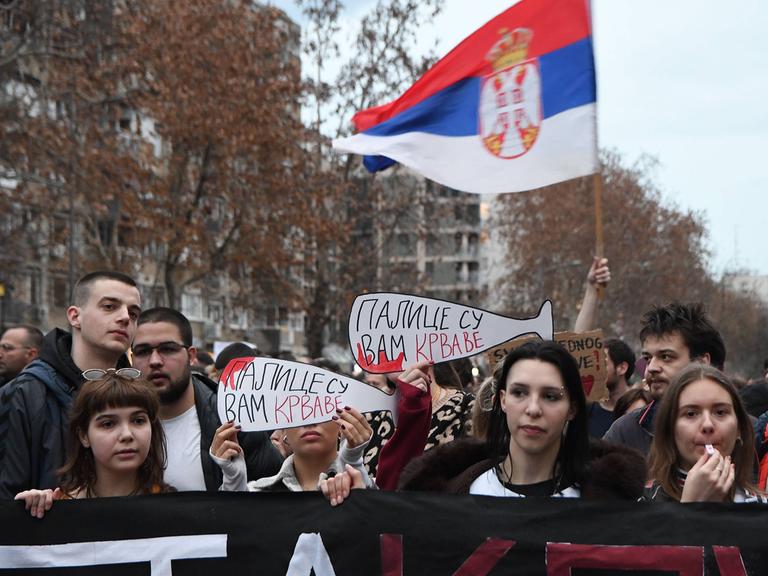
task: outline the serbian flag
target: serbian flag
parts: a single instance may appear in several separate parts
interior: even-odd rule
[[[337,151],[366,155],[365,166],[372,172],[400,163],[445,186],[472,193],[502,193],[528,190],[596,172],[598,167],[596,133],[596,86],[588,0],[522,0],[469,36],[393,102],[358,112],[353,119],[357,134],[332,142]]]

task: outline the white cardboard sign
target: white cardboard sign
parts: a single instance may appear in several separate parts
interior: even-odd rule
[[[516,319],[448,301],[397,293],[370,293],[358,296],[353,303],[348,326],[350,349],[358,364],[363,370],[373,373],[400,372],[405,366],[424,361],[437,363],[476,355],[521,335],[536,334],[543,339],[552,339],[554,331],[551,301],[545,301],[534,318]]]
[[[332,419],[337,410],[349,406],[363,412],[386,410],[395,412],[396,397],[355,379],[303,363],[261,357],[233,359],[222,372],[219,382],[217,402],[218,413],[222,422],[231,420],[242,426],[243,431],[263,431],[321,423]]]

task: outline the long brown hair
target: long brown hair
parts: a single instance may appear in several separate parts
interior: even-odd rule
[[[143,494],[152,493],[158,491],[165,492],[172,489],[162,481],[166,460],[166,449],[165,438],[159,418],[159,402],[157,394],[150,383],[142,377],[131,379],[109,372],[106,376],[98,380],[86,381],[82,386],[75,400],[70,417],[69,433],[67,439],[68,458],[64,466],[57,471],[62,480],[61,488],[65,493],[74,494],[81,490],[91,490],[97,482],[95,462],[92,451],[81,444],[80,435],[87,433],[90,422],[94,415],[109,408],[137,407],[146,410],[151,428],[151,442],[147,457],[138,470],[136,492]]]
[[[737,420],[740,439],[734,448],[731,458],[735,468],[734,486],[759,493],[752,481],[752,467],[754,459],[754,434],[752,424],[737,392],[729,378],[719,370],[709,365],[694,363],[681,371],[669,386],[661,400],[655,419],[655,433],[650,454],[650,475],[669,496],[679,501],[682,495],[682,489],[679,485],[677,470],[679,466],[679,455],[675,440],[675,429],[680,395],[687,386],[697,381],[707,380],[717,384],[729,393]]]

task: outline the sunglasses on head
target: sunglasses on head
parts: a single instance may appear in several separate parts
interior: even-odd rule
[[[113,373],[118,376],[124,377],[130,379],[135,379],[141,377],[141,372],[138,368],[126,367],[125,368],[115,369],[110,369],[106,370],[97,368],[93,369],[89,369],[82,372],[82,377],[86,380],[90,381],[99,380],[105,378],[108,374]]]

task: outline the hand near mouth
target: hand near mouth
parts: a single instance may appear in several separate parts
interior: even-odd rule
[[[735,480],[735,466],[732,462],[730,455],[723,458],[719,451],[715,450],[711,456],[705,449],[704,453],[689,471],[682,492],[680,502],[723,502],[730,494]]]

